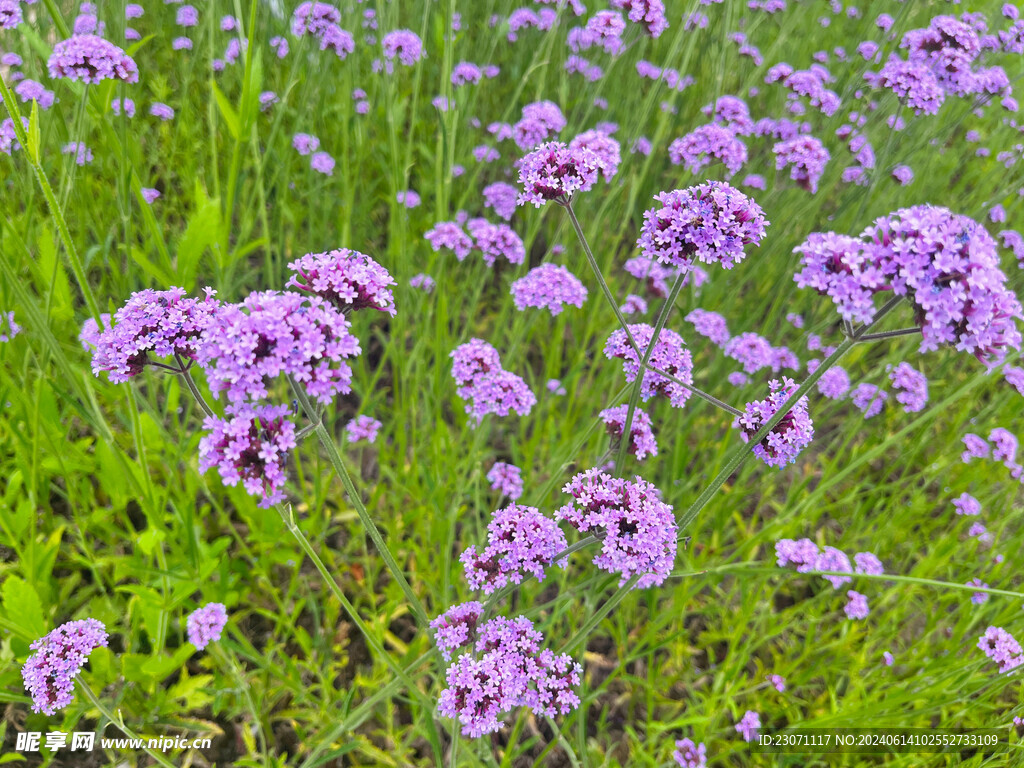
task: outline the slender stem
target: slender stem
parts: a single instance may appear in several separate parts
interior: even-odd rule
[[[680,271],[675,280],[671,290],[659,313],[653,333],[641,360],[635,381],[628,402],[626,419],[624,424],[616,459],[615,470],[616,474],[621,477],[632,440],[631,430],[642,387],[643,382],[647,375],[645,370],[672,308],[676,301],[686,277],[686,273]]]
[[[213,643],[213,655],[217,656],[230,670],[238,685],[239,689],[254,720],[263,766],[268,764],[269,754],[262,720],[256,707],[248,685],[234,655],[230,653],[219,643]]]
[[[588,620],[560,649],[560,653],[565,653],[572,650],[589,635],[592,630],[620,603],[636,585],[640,578],[639,574],[633,576],[626,582],[607,600],[594,612]]]
[[[554,719],[550,717],[546,717],[547,722],[554,732],[558,742],[561,747],[566,754],[571,764],[575,768],[580,768],[580,762],[573,749]]]
[[[725,466],[691,505],[678,522],[680,535],[721,487],[752,453],[753,449],[768,435],[771,430],[810,389],[828,369],[837,363],[839,359],[866,335],[867,330],[876,325],[901,301],[903,297],[898,296],[889,300],[876,314],[872,322],[860,328],[854,335],[843,340],[831,354],[804,381],[782,406],[776,411],[746,443],[736,448]]]
[[[568,213],[571,222],[584,250],[591,268],[599,284],[606,299],[612,308],[620,325],[625,332],[628,342],[639,360],[641,356],[641,352],[629,328],[628,324],[612,294],[609,287],[591,250],[570,203],[563,206]],[[661,370],[647,365],[647,370],[661,376],[691,392],[695,396],[705,400],[713,405],[734,415],[743,415],[741,412],[709,394]]]
[[[208,417],[214,416],[214,413],[198,389],[196,384],[189,371],[189,366],[185,364],[180,356],[176,354],[175,356],[179,366],[179,371],[186,383],[191,393]]]
[[[110,723],[115,725],[130,739],[144,745],[147,742],[125,725],[121,717],[116,718],[102,702],[80,675],[75,678],[84,694],[96,708]],[[176,767],[159,753],[152,750],[145,746],[140,748],[160,765],[166,768],[174,768]]]
[[[100,310],[87,280],[84,267],[73,241],[62,209],[51,185],[39,161],[29,143],[21,118],[17,103],[4,78],[0,75],[0,93],[12,119],[12,124],[16,137],[31,165],[57,227],[59,236],[64,246],[69,262],[89,311],[99,327],[103,327]]]
[[[921,327],[914,327],[897,330],[869,334],[865,334],[858,337],[858,341],[865,342],[918,334],[922,333]]]
[[[429,708],[433,709],[433,703],[427,702],[425,695],[397,662],[393,659],[360,616],[356,608],[341,589],[328,569],[296,522],[292,510],[279,503],[275,506],[289,531],[295,538],[306,555],[312,562],[335,597],[341,604],[348,616],[364,636],[368,645],[392,671],[397,676],[402,680],[411,693],[421,698]]]
[[[317,412],[299,383],[292,379],[291,383],[300,404],[307,417],[314,425],[314,429],[336,472],[341,479],[347,493],[372,541],[385,562],[389,570],[401,588],[421,628],[426,628],[429,624],[429,620],[422,604],[410,585],[366,508],[338,449],[323,423],[317,416]]]

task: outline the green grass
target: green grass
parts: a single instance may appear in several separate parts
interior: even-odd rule
[[[1021,761],[1011,718],[1022,711],[1018,675],[1000,675],[974,644],[991,623],[1021,634],[1021,487],[999,463],[959,461],[963,433],[1015,427],[1022,400],[1000,377],[953,349],[920,355],[913,337],[855,346],[841,362],[854,381],[887,384],[885,364],[908,360],[928,375],[932,399],[922,413],[906,414],[894,404],[867,422],[851,405],[811,396],[817,439],[794,465],[780,472],[747,461],[685,528],[674,576],[661,588],[629,593],[573,649],[585,669],[581,709],[554,724],[517,712],[494,738],[462,739],[433,709],[445,672],[401,587],[385,566],[323,448],[311,437],[293,455],[290,496],[299,527],[388,660],[375,653],[273,510],[197,468],[202,413],[181,381],[150,369],[127,386],[94,377],[76,335],[86,317],[115,309],[140,287],[215,287],[224,301],[285,285],[288,261],[309,252],[349,246],[375,257],[397,277],[397,318],[351,317],[363,347],[351,396],[338,398],[325,417],[369,512],[430,617],[471,598],[457,556],[480,539],[499,500],[484,477],[494,460],[522,467],[526,502],[550,513],[566,500],[559,488],[576,472],[605,461],[609,440],[595,424],[599,410],[629,400],[620,368],[600,351],[616,323],[562,209],[521,207],[511,223],[526,243],[529,265],[494,267],[432,251],[422,233],[461,209],[483,215],[480,189],[507,176],[520,151],[505,141],[497,164],[476,164],[471,149],[489,138],[469,120],[516,122],[524,104],[543,97],[558,103],[569,120],[565,138],[605,120],[617,121],[625,159],[616,178],[573,201],[582,227],[615,297],[640,287],[623,270],[652,194],[704,181],[666,162],[666,144],[705,121],[699,109],[722,94],[747,95],[755,117],[785,115],[782,90],[762,83],[767,67],[782,60],[806,68],[812,52],[882,38],[871,22],[878,11],[892,12],[899,34],[955,7],[944,3],[862,4],[867,17],[817,25],[828,4],[792,1],[785,14],[751,14],[732,1],[707,8],[709,29],[685,32],[679,18],[698,4],[670,2],[670,29],[656,42],[637,35],[619,60],[589,53],[607,72],[597,84],[564,74],[566,17],[552,33],[523,29],[515,46],[486,21],[517,6],[504,1],[376,3],[381,32],[405,26],[423,37],[428,58],[387,78],[370,72],[380,48],[362,41],[361,4],[343,10],[358,47],[345,62],[292,37],[290,57],[279,63],[266,42],[289,23],[255,2],[202,4],[191,55],[170,51],[175,7],[152,3],[138,22],[140,84],[84,87],[46,79],[45,59],[75,10],[49,1],[2,41],[61,101],[32,119],[38,134],[38,177],[27,149],[1,159],[0,309],[12,309],[25,332],[0,348],[0,691],[6,757],[16,730],[99,730],[107,721],[84,696],[53,718],[30,713],[19,670],[34,639],[67,620],[92,616],[108,625],[112,648],[94,652],[83,680],[137,734],[211,736],[215,745],[193,757],[224,766],[667,766],[678,737],[705,742],[712,765],[854,766],[883,762],[883,756],[757,755],[732,728],[747,709],[757,710],[767,731],[791,727],[998,727],[1010,731],[1009,755],[892,755],[885,764],[999,766]],[[883,121],[899,107],[882,92],[866,126],[879,163],[866,188],[840,183],[851,156],[834,132],[847,118],[867,65],[855,56],[829,65],[845,105],[833,118],[806,114],[833,155],[816,196],[775,173],[770,140],[750,138],[747,171],[766,175],[769,191],[754,194],[771,222],[765,242],[740,265],[680,294],[666,325],[684,334],[694,354],[696,385],[735,405],[762,395],[759,382],[736,391],[725,379],[736,366],[681,320],[695,306],[723,313],[732,332],[755,331],[807,358],[807,333],[836,345],[842,338],[831,302],[794,286],[795,247],[812,231],[857,232],[898,207],[930,202],[982,220],[998,201],[1019,230],[1021,179],[994,159],[1021,139],[996,104],[980,119],[959,99],[893,133]],[[740,445],[729,416],[694,398],[682,410],[649,401],[660,454],[637,467],[682,516]],[[540,584],[530,581],[500,604],[503,612],[531,616],[555,650],[570,642],[615,592],[617,579],[593,568],[585,551]],[[469,424],[450,375],[449,352],[473,336],[490,341],[539,396],[530,416]],[[774,541],[805,536],[849,552],[872,551],[899,580],[857,580],[873,610],[864,622],[845,620],[842,591],[775,565]],[[554,244],[591,292],[585,306],[559,315],[514,310],[508,284],[550,255]],[[222,642],[199,654],[184,639],[186,614],[210,600],[226,603],[232,617]],[[499,64],[501,77],[454,91],[457,109],[441,114],[432,105],[457,61]],[[243,20],[253,55],[211,77],[209,63],[228,43],[217,22],[227,12]],[[315,134],[338,162],[332,177],[315,174],[289,144],[298,131]],[[633,76],[640,57],[694,75],[695,84],[679,94]],[[973,539],[949,502],[965,490],[981,500],[993,547]],[[341,427],[358,412],[385,424],[375,445],[345,446]],[[764,66],[736,56],[741,10]],[[73,138],[90,145],[96,160],[80,169],[58,150]],[[1003,592],[976,606],[961,586],[976,576]],[[111,39],[122,40],[121,2],[100,9]],[[111,98],[133,97],[139,114],[130,121],[110,114]],[[164,124],[146,114],[153,100],[173,105],[175,120]],[[888,175],[897,162],[914,168],[915,182],[900,188]],[[975,157],[963,134],[978,129],[992,157]],[[421,193],[423,205],[408,212],[394,201],[408,187]],[[371,113],[354,114],[351,89],[367,90]],[[419,271],[437,280],[432,294],[407,287]],[[655,143],[651,157],[627,154],[639,134]],[[273,89],[282,103],[261,114],[255,96]],[[40,180],[49,186],[68,228],[61,232]],[[1001,58],[1012,82],[1024,75],[1020,57]],[[1007,253],[1003,264],[1019,294],[1022,274]],[[43,764],[71,765],[69,754],[42,751]],[[142,186],[163,191],[152,207],[140,202]],[[960,8],[985,11],[995,26],[999,2]],[[765,683],[770,672],[787,678],[784,694]],[[449,41],[451,11],[462,12],[462,29]],[[568,394],[548,394],[550,378],[560,378]],[[803,331],[784,321],[790,311],[804,315]]]

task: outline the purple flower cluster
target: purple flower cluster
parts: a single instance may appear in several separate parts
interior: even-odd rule
[[[863,413],[865,420],[881,413],[888,398],[888,393],[874,384],[868,383],[861,383],[854,388],[850,395],[852,404]]]
[[[945,92],[930,68],[918,61],[908,61],[893,55],[874,79],[879,86],[891,90],[908,107],[914,110],[916,114],[934,115],[938,112],[945,99]]]
[[[189,642],[199,650],[203,650],[209,643],[220,640],[223,630],[227,623],[228,617],[224,604],[214,602],[205,605],[190,614],[187,618],[186,625]]]
[[[492,413],[503,417],[513,411],[525,417],[536,402],[536,397],[522,378],[502,368],[499,355],[492,345],[475,338],[453,350],[451,354],[453,361],[452,375],[456,382],[458,395],[467,402],[466,411],[479,426],[485,415]]]
[[[776,156],[776,169],[781,170],[790,166],[790,178],[802,188],[813,193],[817,192],[818,182],[831,155],[818,138],[805,135],[775,144],[772,150]]]
[[[485,206],[492,208],[497,216],[506,221],[510,220],[517,206],[517,189],[511,185],[503,182],[496,182],[484,188],[482,192]]]
[[[693,325],[696,333],[708,339],[717,346],[721,347],[727,344],[731,338],[725,318],[720,314],[699,308],[695,308],[684,318]]]
[[[999,665],[999,671],[1003,673],[1011,671],[1024,663],[1024,651],[1018,641],[1008,632],[1002,628],[990,625],[978,640],[978,648],[984,652],[986,656]]]
[[[287,265],[293,273],[286,286],[315,294],[345,313],[369,307],[393,315],[397,314],[391,287],[396,282],[387,270],[373,259],[357,251],[341,248],[322,253],[310,253]]]
[[[700,127],[671,143],[668,150],[670,161],[675,165],[685,165],[690,172],[696,174],[714,162],[722,162],[725,166],[729,176],[738,172],[748,158],[746,145],[741,141],[728,129],[722,126],[712,123]]]
[[[896,399],[904,408],[905,412],[912,413],[921,411],[925,406],[928,400],[928,382],[926,377],[910,364],[906,362],[900,362],[889,374],[890,381],[897,392]]]
[[[566,119],[558,106],[552,102],[544,100],[526,105],[522,111],[522,117],[515,125],[511,126],[510,136],[521,150],[530,150],[561,132],[567,124]]]
[[[653,38],[659,37],[669,26],[666,16],[665,7],[662,0],[610,0],[609,4],[611,7],[627,11],[627,17],[630,21],[644,26],[647,33]]]
[[[453,652],[470,646],[475,643],[478,637],[477,629],[484,612],[484,606],[476,601],[469,601],[454,606],[430,622],[430,626],[434,631],[434,639],[435,645],[446,661],[450,661]]]
[[[527,706],[538,716],[553,716],[570,712],[578,706],[580,700],[574,689],[580,684],[582,669],[566,654],[557,655],[548,649],[541,650],[543,635],[523,616],[516,619],[494,618],[479,627],[473,653],[467,652],[457,658],[449,667],[446,674],[447,686],[440,695],[438,711],[442,716],[457,718],[462,723],[462,735],[469,737],[477,737],[500,730],[502,724],[501,718],[508,712],[520,706]]]
[[[562,490],[575,499],[556,511],[556,519],[569,521],[579,532],[592,531],[601,536],[601,551],[594,559],[594,565],[609,572],[621,574],[619,586],[638,576],[635,587],[640,589],[660,585],[668,577],[676,556],[678,530],[671,506],[663,502],[656,487],[638,476],[632,481],[607,475],[598,469],[591,469],[574,477]]]
[[[747,710],[744,715],[735,726],[735,730],[742,736],[745,741],[750,742],[756,738],[758,732],[761,727],[761,722],[758,713],[752,710]]]
[[[781,468],[795,461],[800,452],[810,444],[814,434],[813,425],[808,413],[807,397],[803,396],[797,402],[753,449],[754,454],[768,466]],[[740,427],[742,440],[747,443],[765,423],[770,420],[797,389],[792,379],[783,377],[782,381],[775,380],[769,381],[770,395],[764,400],[757,400],[746,404],[743,415],[736,418],[733,426]]]
[[[485,476],[491,485],[491,489],[507,497],[514,502],[523,494],[523,484],[520,468],[512,464],[504,462],[496,462]]]
[[[469,234],[473,239],[473,249],[479,251],[488,266],[492,266],[499,257],[505,258],[510,264],[517,265],[522,263],[525,259],[525,247],[521,239],[513,229],[504,223],[494,224],[482,218],[474,218],[468,220],[466,224]]]
[[[0,343],[5,343],[10,341],[20,333],[22,329],[20,325],[15,321],[15,315],[13,311],[0,311]]]
[[[410,67],[423,58],[423,48],[421,39],[413,32],[407,29],[400,29],[387,33],[381,41],[385,58],[389,60],[397,59],[402,65]]]
[[[610,181],[617,173],[621,160],[621,148],[619,142],[603,130],[596,129],[583,132],[570,141],[568,150],[576,152],[581,149],[588,149],[601,161],[600,170],[606,181]]]
[[[519,163],[519,182],[523,189],[518,201],[519,205],[531,203],[539,207],[549,200],[567,206],[576,192],[589,190],[597,181],[600,172],[605,170],[605,163],[596,153],[586,146],[571,147],[559,142],[553,141],[541,145],[524,156]]]
[[[644,371],[641,387],[641,398],[645,402],[657,394],[666,395],[673,407],[683,407],[692,393],[685,385],[692,385],[692,357],[681,336],[670,329],[663,328],[649,357],[648,365],[679,380],[681,384],[651,370]],[[606,357],[623,359],[623,369],[627,382],[634,382],[639,372],[641,358],[630,342],[625,329],[619,328],[612,332],[606,342],[604,350]],[[654,328],[646,323],[628,325],[628,329],[641,354],[645,354],[653,338]]]
[[[566,267],[549,263],[545,263],[533,269],[525,276],[513,282],[511,286],[511,292],[516,308],[521,311],[529,307],[547,309],[554,317],[561,313],[566,304],[581,308],[588,294],[586,287]]]
[[[657,443],[651,427],[652,423],[650,416],[639,408],[635,407],[630,432],[629,452],[635,456],[638,461],[642,461],[648,456],[656,456],[658,452]],[[623,404],[618,406],[601,411],[599,415],[605,425],[607,433],[616,441],[621,440],[628,414],[628,404]]]
[[[661,205],[646,211],[637,245],[644,257],[687,270],[696,260],[730,269],[744,258],[744,246],[749,244],[760,245],[767,223],[762,210],[756,202],[725,182],[711,181],[686,189],[660,193],[654,197]]]
[[[339,26],[341,19],[341,11],[327,3],[306,1],[296,7],[292,19],[292,33],[298,37],[309,36],[318,41],[320,50],[333,50],[339,59],[344,59],[348,54],[353,52],[355,47],[353,35]]]
[[[348,441],[352,443],[364,440],[369,443],[374,443],[383,424],[378,420],[366,415],[360,415],[350,421],[345,427]]]
[[[145,366],[154,362],[150,356],[165,357],[175,356],[190,361],[196,359],[202,345],[201,336],[218,315],[221,305],[213,296],[213,290],[207,289],[205,299],[186,298],[184,289],[174,287],[165,291],[144,290],[134,293],[124,305],[114,313],[113,318],[105,321],[106,329],[87,336],[93,349],[92,370],[96,376],[105,370],[113,383],[123,382],[141,373]],[[92,319],[90,327],[96,325]]]
[[[533,507],[512,504],[495,512],[489,525],[487,545],[479,553],[475,545],[468,547],[460,557],[469,586],[489,594],[509,584],[518,584],[530,574],[542,582],[547,567],[553,564],[555,556],[567,547],[566,539],[558,524]],[[558,565],[564,568],[564,559]]]
[[[690,738],[684,738],[675,742],[675,750],[673,753],[673,757],[678,765],[682,768],[706,768],[706,746],[702,743],[694,743]]]
[[[224,391],[233,405],[267,397],[267,382],[285,373],[304,386],[309,396],[327,405],[337,394],[350,392],[351,370],[346,360],[360,354],[360,346],[343,314],[321,298],[290,292],[269,291],[251,294],[240,304],[223,306],[217,317],[217,323],[210,325],[197,352],[198,362],[207,370],[209,385],[215,396]]]
[[[296,446],[295,426],[290,418],[291,412],[287,406],[251,405],[232,406],[226,418],[211,416],[206,418],[203,425],[206,432],[199,442],[199,468],[203,473],[216,466],[224,484],[235,487],[239,482],[250,495],[261,497],[260,506],[266,509],[285,498],[283,489],[287,479],[284,470],[289,451]]]
[[[942,344],[952,344],[991,366],[999,362],[1009,349],[1020,349],[1021,335],[1014,321],[1022,316],[1021,304],[1006,284],[1006,277],[1000,267],[995,241],[979,223],[936,206],[915,206],[880,218],[858,239],[830,233],[814,233],[798,249],[804,269],[794,277],[800,287],[811,287],[831,297],[845,319],[868,323],[874,315],[873,294],[891,289],[896,295],[906,296],[914,307],[914,317],[922,332],[921,352],[937,348]]]
[[[30,647],[34,652],[27,660],[22,669],[22,675],[25,686],[32,698],[32,711],[49,715],[69,705],[73,699],[74,678],[81,671],[93,649],[108,646],[108,635],[104,625],[98,620],[90,618],[65,623],[32,643]]]
[[[49,74],[53,78],[66,78],[73,81],[81,81],[87,84],[97,84],[106,79],[119,80],[128,83],[137,83],[139,78],[137,64],[122,49],[110,42],[94,34],[79,34],[57,43],[48,61]]]
[[[462,261],[471,251],[473,247],[473,240],[465,232],[460,224],[456,222],[439,222],[431,229],[426,232],[424,236],[430,243],[435,253],[442,248],[452,250],[458,260]]]

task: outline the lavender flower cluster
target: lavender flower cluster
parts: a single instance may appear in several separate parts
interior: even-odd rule
[[[504,417],[513,411],[522,416],[527,416],[536,401],[536,397],[521,377],[502,368],[497,350],[486,342],[475,338],[453,350],[451,354],[453,361],[452,375],[456,382],[458,395],[467,402],[466,411],[478,426],[485,416],[492,413]]]
[[[97,620],[89,618],[65,623],[31,644],[32,654],[22,668],[22,675],[25,686],[31,695],[33,711],[49,715],[69,705],[73,698],[74,680],[85,664],[90,654],[97,648],[108,646],[108,636],[105,626]]]

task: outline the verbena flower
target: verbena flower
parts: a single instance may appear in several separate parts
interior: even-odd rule
[[[0,343],[5,343],[10,341],[20,333],[22,329],[20,325],[15,321],[15,315],[13,311],[0,311]]]
[[[119,80],[128,83],[138,83],[138,69],[135,61],[116,45],[94,34],[78,34],[57,43],[48,61],[49,74],[53,78],[66,78],[72,81],[81,81],[88,84],[97,84],[106,79]]]
[[[786,688],[786,681],[783,676],[776,674],[770,674],[765,677],[771,685],[779,692],[785,692]]]
[[[310,161],[310,166],[312,170],[323,174],[329,176],[333,175],[333,171],[335,166],[335,160],[330,154],[324,151],[319,151],[312,154]]]
[[[586,286],[565,267],[548,262],[533,269],[525,276],[513,282],[511,286],[511,292],[516,308],[521,311],[529,307],[547,309],[554,317],[561,313],[565,305],[582,307],[588,293]]]
[[[473,239],[466,234],[461,225],[456,222],[439,222],[430,230],[426,232],[424,236],[430,243],[435,253],[443,247],[452,250],[458,260],[462,261],[471,251],[473,247]]]
[[[900,362],[889,374],[889,378],[896,392],[896,401],[903,405],[905,413],[913,413],[921,411],[928,402],[928,385],[927,378],[907,362]]]
[[[62,154],[74,155],[77,166],[83,166],[92,162],[93,158],[93,153],[84,143],[75,141],[64,144],[61,150]]]
[[[904,60],[893,55],[883,67],[876,77],[879,86],[890,90],[908,107],[914,110],[916,114],[932,115],[937,113],[945,100],[945,91],[931,69],[919,62]]]
[[[472,339],[465,344],[458,346],[451,354],[453,361],[453,377],[456,382],[458,395],[467,401],[466,410],[478,426],[485,416],[492,413],[502,417],[513,411],[526,417],[537,400],[521,377],[502,369],[497,351],[490,345],[478,339]]]
[[[775,349],[766,338],[753,332],[745,332],[732,337],[724,345],[723,350],[726,356],[740,363],[745,373],[752,374],[766,367],[774,367],[775,357]]]
[[[782,539],[776,543],[775,548],[777,563],[781,568],[789,565],[795,565],[798,572],[807,573],[814,570],[820,553],[818,545],[810,539],[805,538],[800,540]]]
[[[158,102],[151,105],[149,113],[153,116],[165,121],[173,119],[175,114],[173,109],[169,106]]]
[[[831,155],[819,139],[812,136],[801,136],[790,140],[778,143],[773,146],[773,152],[776,156],[776,170],[782,170],[788,166],[790,170],[790,177],[799,186],[813,193],[817,192],[819,180]]]
[[[569,149],[573,151],[585,148],[590,150],[601,162],[600,171],[606,181],[610,181],[616,174],[621,161],[621,148],[619,142],[607,133],[600,130],[589,130],[578,135],[569,142]]]
[[[320,298],[288,292],[251,293],[241,304],[224,305],[215,323],[208,327],[197,353],[198,362],[207,370],[209,385],[215,396],[224,391],[231,403],[253,402],[268,396],[267,383],[283,374],[288,374],[304,387],[311,397],[327,405],[338,393],[349,393],[352,373],[346,360],[360,354],[359,342],[351,333],[344,315]]]
[[[484,606],[475,600],[453,606],[430,622],[430,626],[433,631],[435,645],[446,661],[450,661],[453,652],[475,645],[478,638],[478,627],[484,612]]]
[[[673,753],[673,757],[678,765],[682,768],[706,768],[706,746],[702,743],[694,743],[690,738],[684,738],[675,742],[676,749]]]
[[[496,215],[506,221],[510,220],[516,209],[518,192],[512,185],[502,182],[496,182],[485,187],[482,192],[485,206],[493,209]]]
[[[569,204],[576,192],[589,190],[597,182],[599,173],[604,169],[604,161],[588,147],[571,148],[560,142],[547,142],[523,157],[519,164],[519,182],[523,189],[518,201],[519,205],[531,203],[538,207],[551,200],[563,205]]]
[[[523,484],[520,468],[512,464],[504,462],[496,462],[485,476],[491,485],[491,489],[515,501],[523,494]]]
[[[803,396],[796,403],[754,448],[752,453],[769,466],[781,468],[795,461],[800,452],[810,444],[814,434],[813,425],[808,413],[807,397]],[[769,382],[770,395],[764,400],[757,400],[746,404],[743,415],[736,418],[734,425],[740,428],[743,441],[748,442],[765,423],[776,414],[797,388],[792,379],[784,378]]]
[[[435,282],[432,277],[424,273],[420,273],[410,278],[409,283],[410,287],[421,289],[427,293],[431,293],[435,286]]]
[[[849,620],[861,620],[867,618],[870,612],[866,596],[853,590],[848,590],[847,595],[848,601],[843,610]]]
[[[54,104],[55,100],[54,93],[37,81],[29,79],[25,79],[18,83],[14,88],[15,92],[23,102],[35,101],[41,110],[47,110]]]
[[[384,312],[392,316],[396,315],[395,302],[391,287],[396,282],[383,266],[370,257],[355,250],[341,248],[321,253],[310,253],[288,264],[288,268],[294,273],[287,282],[287,286],[312,293],[324,299],[342,311],[349,312],[369,308]]]
[[[116,98],[111,101],[111,108],[114,115],[120,115],[123,109],[125,115],[129,118],[135,117],[136,111],[136,106],[133,100],[129,98],[121,99]]]
[[[565,117],[558,106],[550,101],[545,100],[526,105],[522,110],[522,118],[511,127],[511,137],[521,150],[531,150],[563,130],[568,125]]]
[[[830,399],[838,400],[844,398],[850,389],[851,385],[848,373],[841,366],[833,366],[826,371],[817,382],[817,388],[820,394]],[[808,372],[813,373],[820,361],[813,361],[815,364],[813,370],[809,362]]]
[[[672,376],[687,386],[692,384],[692,357],[681,336],[670,329],[663,328],[648,361],[648,365]],[[682,407],[690,397],[690,389],[651,370],[644,370],[640,394],[645,402],[658,393],[667,396],[673,407]],[[640,359],[630,343],[624,329],[619,328],[612,332],[605,344],[604,353],[609,359],[622,358],[626,381],[631,382],[636,379],[640,366]],[[648,324],[640,323],[627,326],[641,354],[645,353],[653,338],[654,328]]]
[[[520,706],[528,706],[537,716],[553,716],[570,712],[580,704],[576,690],[581,681],[582,668],[566,654],[557,655],[547,649],[541,650],[543,637],[524,616],[509,620],[500,616],[480,626],[474,653],[465,653],[457,658],[448,669],[446,675],[447,686],[440,695],[437,711],[443,716],[457,718],[461,723],[463,736],[477,737],[500,730],[504,714]]]
[[[214,602],[207,604],[188,615],[186,625],[189,642],[199,650],[203,650],[209,643],[219,641],[228,618],[224,604]]]
[[[469,233],[474,241],[473,248],[481,253],[485,263],[489,266],[493,266],[498,257],[502,257],[514,265],[521,264],[525,259],[525,246],[517,233],[504,223],[494,224],[482,218],[474,218],[468,220],[466,224]]]
[[[965,492],[952,501],[958,515],[971,516],[975,516],[980,514],[982,508],[980,503],[975,497]]]
[[[861,383],[853,389],[850,396],[852,404],[863,413],[865,419],[869,419],[878,414],[883,410],[885,403],[888,398],[888,393],[872,383]]]
[[[316,151],[320,145],[319,139],[315,136],[303,133],[296,133],[292,139],[292,146],[299,154],[304,156],[309,155]]]
[[[638,476],[633,480],[612,477],[595,468],[574,477],[562,490],[575,499],[555,512],[556,518],[568,522],[581,532],[591,531],[601,536],[601,551],[594,559],[594,565],[609,572],[620,574],[620,587],[635,576],[639,577],[634,588],[640,589],[660,585],[668,577],[675,559],[678,532],[671,506],[663,502],[656,487]]]
[[[382,40],[382,44],[384,55],[389,60],[397,59],[403,66],[414,66],[423,56],[422,40],[416,34],[407,29],[399,29],[385,35]]]
[[[758,713],[752,710],[747,710],[742,718],[735,726],[735,730],[742,736],[745,741],[750,742],[756,738],[758,732],[761,727],[761,722]]]
[[[989,626],[979,639],[978,646],[985,654],[989,658],[998,664],[1000,672],[1008,672],[1024,663],[1024,653],[1019,642],[1011,634],[1001,627]]]
[[[0,29],[4,30],[16,28],[23,20],[23,15],[20,0],[0,0]]]
[[[646,211],[637,245],[644,257],[685,269],[697,261],[730,269],[744,259],[744,246],[749,244],[760,245],[767,223],[762,210],[756,202],[725,182],[710,181],[687,189],[662,192],[654,197],[661,205]]]
[[[643,25],[647,33],[653,38],[659,37],[669,26],[666,16],[663,0],[610,0],[611,7],[626,10],[629,21]]]
[[[378,420],[366,415],[359,415],[348,423],[345,428],[347,436],[348,442],[356,442],[363,440],[371,444],[375,442],[383,423]]]
[[[529,574],[543,581],[546,568],[554,563],[554,557],[567,547],[565,536],[555,521],[547,517],[536,508],[512,504],[495,512],[488,526],[487,545],[478,551],[475,545],[468,547],[460,557],[469,586],[488,594],[509,584],[519,584]],[[565,560],[557,563],[564,568]]]
[[[240,483],[249,494],[260,498],[260,506],[267,509],[285,498],[283,489],[287,479],[284,470],[289,451],[296,446],[296,437],[290,409],[286,406],[250,405],[245,404],[230,409],[227,417],[207,416],[203,425],[206,432],[199,441],[199,468],[203,473],[216,466],[224,485],[234,486]]]
[[[32,711],[50,715],[69,705],[73,700],[74,679],[84,666],[92,650],[108,646],[108,635],[104,625],[96,619],[89,618],[65,623],[32,643],[30,647],[34,652],[27,660],[22,669],[22,675],[25,686],[32,698]]]
[[[651,427],[652,422],[650,416],[639,408],[635,408],[631,425],[628,451],[635,456],[638,461],[642,461],[648,456],[656,456],[658,452],[657,443]],[[621,440],[623,434],[628,413],[628,404],[624,404],[601,411],[599,415],[605,425],[606,431],[615,440]]]
[[[692,173],[696,174],[714,162],[722,162],[725,166],[729,176],[737,173],[748,158],[746,145],[741,141],[728,129],[716,124],[707,124],[672,142],[668,148],[669,159],[675,165],[684,165]]]
[[[140,374],[145,367],[153,362],[153,357],[165,358],[175,356],[191,361],[197,359],[203,331],[214,321],[222,305],[214,298],[212,289],[207,289],[204,299],[187,298],[183,288],[173,287],[166,291],[145,290],[134,293],[124,305],[114,313],[112,320],[103,331],[89,337],[93,348],[92,369],[96,376],[105,370],[112,382],[120,383]]]

